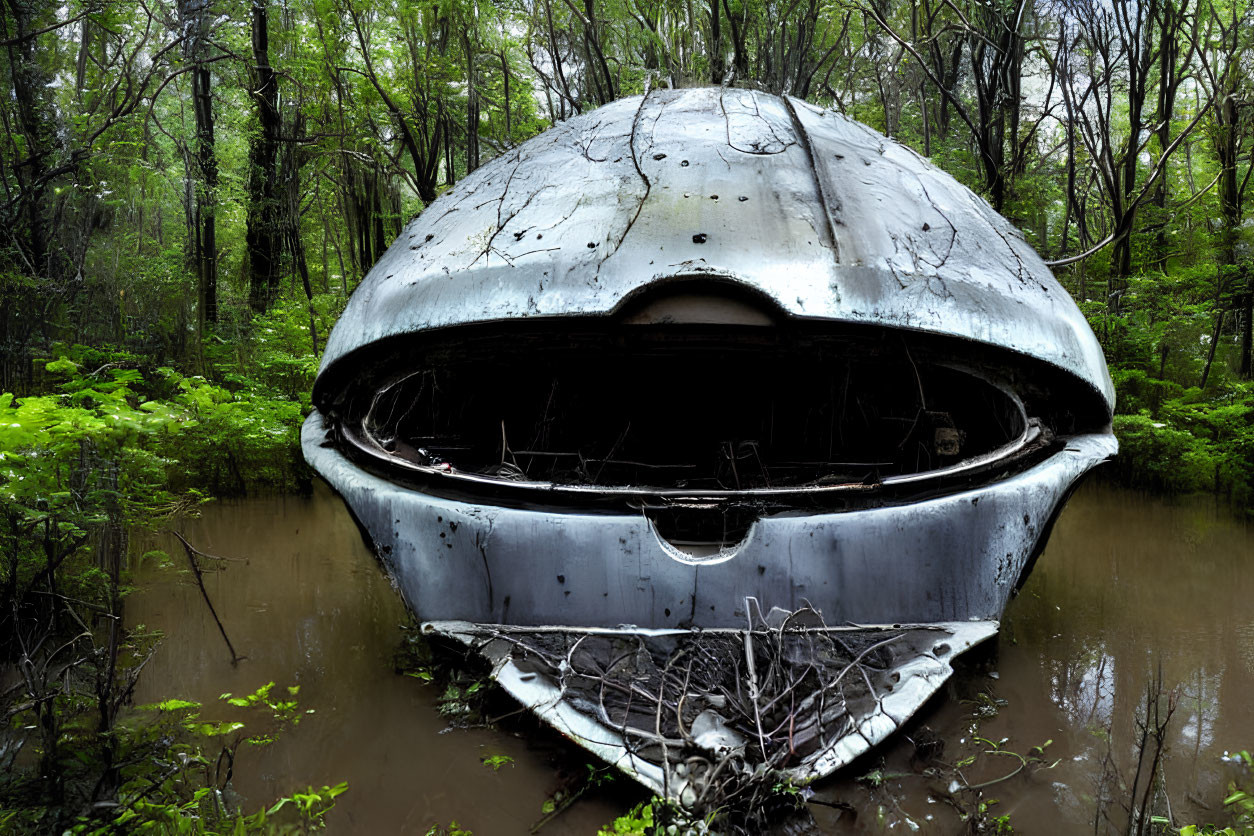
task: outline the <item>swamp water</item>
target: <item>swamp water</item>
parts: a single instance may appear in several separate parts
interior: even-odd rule
[[[1254,745],[1254,529],[1204,501],[1167,502],[1091,483],[1072,498],[1028,584],[1008,609],[997,646],[974,651],[939,697],[922,710],[907,731],[815,788],[817,800],[850,805],[850,809],[810,805],[824,833],[966,832],[958,811],[996,798],[987,815],[1006,816],[1017,834],[1093,832],[1094,798],[1108,750],[1131,779],[1132,720],[1157,669],[1177,704],[1168,736],[1166,781],[1177,822],[1218,821],[1227,783],[1240,773],[1222,754]],[[235,666],[189,574],[147,565],[135,571],[139,591],[127,600],[127,620],[166,634],[138,685],[137,704],[174,696],[203,702],[208,720],[221,693],[246,694],[272,680],[279,686],[299,685],[301,708],[315,711],[268,748],[241,747],[234,786],[257,806],[285,793],[347,780],[350,788],[327,818],[330,833],[419,833],[454,820],[478,836],[527,833],[564,771],[583,770],[580,753],[552,732],[528,728],[451,730],[438,709],[439,687],[395,673],[393,660],[408,620],[403,606],[339,499],[321,483],[311,498],[282,497],[215,503],[181,529],[203,552],[235,558],[204,576],[207,590],[242,661]],[[589,792],[539,831],[543,834],[590,834],[647,796],[625,778]],[[949,799],[954,773],[927,774],[934,766],[976,757],[961,773],[970,785],[993,781],[981,794],[961,790]],[[1016,756],[994,756],[978,737],[1021,755],[1050,740],[1040,763],[998,782],[1020,764]],[[178,541],[164,535],[142,547],[165,549],[176,567],[186,566]],[[496,754],[513,759],[495,771],[482,761]]]

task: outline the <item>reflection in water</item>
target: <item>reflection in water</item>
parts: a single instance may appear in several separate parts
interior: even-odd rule
[[[251,753],[238,769],[239,790],[259,802],[304,786],[348,780],[351,786],[330,819],[333,833],[417,832],[454,819],[480,836],[525,832],[554,786],[553,735],[536,734],[524,739],[490,730],[444,731],[433,688],[393,673],[392,659],[406,612],[339,500],[323,487],[311,498],[275,498],[213,505],[184,528],[191,542],[207,552],[248,559],[207,576],[208,588],[233,641],[247,659],[235,669],[195,589],[180,575],[150,568],[137,571],[142,590],[128,602],[128,619],[163,630],[167,637],[141,681],[140,702],[175,695],[211,703],[222,691],[247,692],[270,680],[302,686],[302,704],[317,713],[270,748]],[[998,648],[981,653],[917,722],[945,741],[943,760],[951,763],[976,750],[975,733],[1023,752],[1048,740],[1056,766],[994,785],[988,792],[1019,833],[1049,834],[1092,828],[1092,799],[1110,733],[1117,759],[1129,758],[1133,717],[1150,675],[1159,668],[1178,698],[1166,773],[1176,815],[1186,820],[1215,819],[1189,798],[1217,805],[1233,769],[1220,761],[1221,752],[1254,746],[1254,632],[1248,602],[1254,598],[1254,532],[1203,501],[1172,503],[1093,485],[1072,498],[1029,582],[1008,610]],[[850,829],[836,822],[836,832],[874,832],[877,806],[891,819],[908,817],[928,832],[953,833],[958,819],[943,802],[941,782],[920,773],[908,737],[902,735],[820,788],[820,796],[843,799],[864,810]],[[618,799],[604,795],[578,803],[541,833],[592,833],[639,797],[627,787]],[[872,791],[852,779],[881,765],[901,774]],[[971,783],[996,778],[1007,769],[985,757],[966,772]],[[508,754],[516,762],[495,773],[481,764],[483,755]],[[994,717],[979,717],[980,693],[1004,703]],[[156,544],[181,560],[172,540]],[[836,814],[819,808],[821,825]]]
[[[1240,628],[1254,592],[1254,531],[1205,500],[1171,502],[1092,484],[1073,497],[1026,586],[1008,609],[996,649],[974,653],[971,668],[954,677],[950,698],[931,707],[917,720],[947,742],[944,759],[951,764],[988,747],[973,740],[976,734],[1022,753],[1051,739],[1046,755],[1058,765],[991,786],[984,798],[997,798],[996,815],[1008,814],[1017,834],[1093,833],[1094,797],[1108,747],[1131,783],[1134,719],[1150,679],[1159,669],[1169,690],[1174,690],[1178,706],[1170,732],[1166,774],[1175,816],[1182,822],[1215,820],[1234,768],[1221,762],[1222,752],[1254,746],[1254,671],[1247,662],[1250,643]],[[904,739],[851,770],[866,772],[884,762],[887,771],[910,773],[872,794],[848,779],[824,789],[825,794],[855,798],[866,822],[887,798],[927,832],[956,833],[956,816],[935,801],[944,787],[920,775],[909,759],[914,748]],[[1005,775],[1004,763],[975,764],[964,774],[972,784]],[[1005,702],[995,717],[977,720],[981,693]]]
[[[1178,706],[1171,731],[1167,778],[1179,816],[1215,817],[1186,800],[1186,795],[1217,805],[1231,776],[1218,759],[1224,750],[1254,746],[1254,705],[1247,697],[1254,685],[1254,669],[1247,662],[1250,645],[1236,619],[1248,612],[1254,589],[1254,532],[1204,499],[1175,503],[1093,486],[1077,496],[1065,512],[1031,579],[1007,613],[999,664],[1024,671],[1030,686],[1032,669],[1049,672],[1051,701],[1062,713],[1062,726],[1077,754],[1097,762],[1106,749],[1094,733],[1110,728],[1115,754],[1127,760],[1132,736],[1132,720],[1150,679],[1159,669],[1168,688],[1175,691]]]
[[[1067,713],[1073,725],[1081,727],[1108,726],[1113,718],[1114,675],[1115,659],[1106,653],[1104,645],[1098,641],[1095,647],[1082,653],[1077,659],[1043,659],[1051,673],[1051,696],[1054,702]]]
[[[269,748],[241,750],[235,786],[256,806],[290,791],[348,780],[350,788],[328,817],[330,833],[425,833],[432,824],[456,821],[479,836],[525,833],[557,783],[553,766],[553,741],[540,736],[539,747],[517,737],[484,729],[442,733],[448,725],[436,710],[436,689],[394,672],[393,660],[407,616],[399,597],[367,548],[342,503],[321,485],[312,498],[281,497],[212,504],[182,528],[190,541],[205,552],[242,559],[206,575],[206,586],[234,645],[246,659],[235,668],[190,576],[149,566],[135,572],[141,591],[127,600],[128,621],[164,631],[166,637],[140,681],[137,704],[175,695],[212,705],[222,692],[249,693],[272,679],[282,686],[299,683],[301,706],[316,711]],[[603,798],[584,801],[542,830],[546,834],[587,834],[621,814],[622,805],[636,802],[635,790],[629,788],[622,804]],[[137,549],[163,548],[185,569],[178,543],[171,537]],[[491,753],[511,756],[515,762],[494,772],[480,761]]]

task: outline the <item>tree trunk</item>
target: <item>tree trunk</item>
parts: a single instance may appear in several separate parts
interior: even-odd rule
[[[216,193],[218,181],[218,170],[216,161],[211,73],[205,62],[208,45],[209,30],[213,16],[208,0],[180,0],[179,13],[187,38],[184,44],[184,58],[191,65],[192,103],[196,136],[191,158],[195,177],[194,204],[191,208],[192,224],[192,263],[198,282],[198,324],[216,323],[218,316],[217,291],[216,212]]]
[[[218,319],[216,230],[216,194],[218,182],[214,128],[214,121],[210,70],[201,64],[193,72],[193,94],[197,135],[197,147],[196,158],[201,180],[197,193],[197,213],[200,224],[198,254],[198,273],[200,278],[204,320],[208,323],[216,323]]]
[[[729,0],[722,0],[724,10],[727,15],[732,34],[733,56],[733,72],[736,80],[749,80],[749,60],[745,40],[745,33],[743,28],[732,13],[729,4]]]
[[[480,109],[478,93],[475,84],[475,74],[473,68],[473,61],[467,70],[467,105],[466,140],[466,170],[468,174],[478,168],[480,164],[479,131]],[[470,46],[467,40],[468,60]]]
[[[278,78],[270,64],[268,50],[268,16],[265,0],[252,0],[252,44],[254,64],[252,68],[250,94],[255,104],[259,129],[250,140],[249,200],[246,237],[247,260],[249,275],[249,305],[255,313],[263,313],[277,296],[279,284],[281,244],[278,226],[277,161],[281,119],[278,109]]]
[[[35,276],[51,275],[49,245],[51,226],[48,185],[44,181],[55,140],[54,109],[46,99],[52,80],[35,54],[38,39],[30,33],[37,28],[34,15],[40,4],[26,0],[17,0],[6,4],[6,17],[13,22],[13,31],[9,32],[6,20],[5,35],[11,35],[7,46],[12,102],[17,118],[19,144],[25,155],[13,166],[20,192],[16,208],[19,234],[16,241],[24,257],[23,272]]]
[[[1240,277],[1247,291],[1242,295],[1242,314],[1240,362],[1239,371],[1242,377],[1249,379],[1252,375],[1252,354],[1254,354],[1254,292],[1251,288],[1251,272],[1243,267]]]
[[[1215,119],[1216,123],[1215,151],[1220,165],[1219,200],[1223,231],[1220,252],[1220,281],[1224,281],[1224,273],[1239,271],[1240,275],[1229,286],[1234,289],[1245,288],[1239,299],[1239,325],[1241,337],[1239,372],[1244,377],[1251,377],[1252,309],[1254,298],[1249,283],[1249,271],[1241,269],[1238,260],[1238,243],[1243,219],[1242,182],[1239,172],[1241,151],[1240,120],[1237,105],[1241,69],[1237,43],[1236,20],[1225,36],[1233,40],[1223,45],[1230,50],[1225,56],[1226,64],[1217,75]]]
[[[711,33],[709,55],[708,59],[710,64],[711,80],[714,85],[722,85],[724,77],[724,63],[721,27],[720,0],[710,0],[709,9],[711,24]]]
[[[372,174],[372,180],[373,208],[372,213],[374,236],[373,262],[378,260],[387,248],[387,241],[385,232],[383,194],[384,183],[381,170],[376,169]]]
[[[451,125],[449,120],[440,118],[437,122],[437,137],[442,135],[443,139],[446,185],[450,187],[456,183],[455,158],[451,135]]]
[[[511,118],[510,73],[506,53],[503,47],[500,53],[500,58],[503,81],[504,102],[503,107],[505,127],[505,138],[508,142],[512,137]]]

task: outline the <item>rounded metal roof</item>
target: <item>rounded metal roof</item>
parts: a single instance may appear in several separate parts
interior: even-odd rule
[[[1115,396],[1100,346],[1073,300],[1015,228],[967,188],[908,148],[841,114],[746,89],[661,90],[622,100],[567,121],[494,159],[449,190],[410,223],[358,287],[328,341],[319,378],[355,376],[351,354],[377,341],[449,326],[526,318],[612,314],[623,300],[655,282],[681,277],[715,277],[743,285],[771,299],[788,315],[801,319],[888,326],[963,338],[1011,350],[1047,362],[1089,384],[1112,410]]]

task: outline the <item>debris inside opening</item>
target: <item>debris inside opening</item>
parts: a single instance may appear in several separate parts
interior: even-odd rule
[[[469,342],[430,353],[418,367],[379,386],[357,414],[359,431],[378,452],[419,465],[513,482],[732,491],[875,483],[887,477],[931,471],[994,452],[1022,436],[1027,420],[1021,401],[982,376],[912,354],[904,340],[774,340],[732,332],[671,327],[572,340],[559,333],[546,340]]]
[[[612,742],[619,755],[599,752],[660,793],[698,812],[757,798],[782,779],[804,782],[841,767],[898,728],[950,676],[952,657],[995,632],[994,623],[829,628],[815,609],[762,613],[755,599],[746,599],[747,629],[699,631],[586,630],[552,627],[526,628],[450,622],[429,624],[423,629],[459,640],[482,653],[494,666],[493,674],[515,698],[555,720],[580,744]]]

